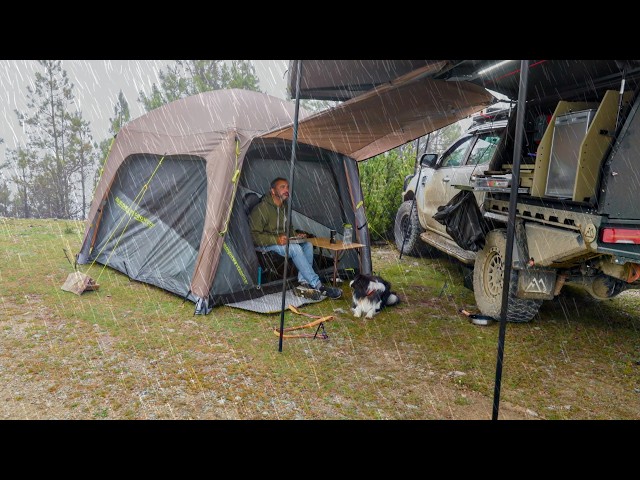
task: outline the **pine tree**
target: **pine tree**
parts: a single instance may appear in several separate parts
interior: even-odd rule
[[[26,147],[20,146],[12,155],[16,164],[18,192],[16,199],[25,216],[64,218],[69,219],[81,215],[82,205],[76,199],[77,191],[84,188],[84,180],[82,172],[86,167],[90,157],[86,150],[79,156],[77,146],[84,142],[75,136],[87,134],[89,125],[82,121],[82,113],[73,110],[73,85],[62,68],[60,60],[42,60],[38,62],[45,72],[36,72],[35,83],[27,88],[27,107],[30,111],[26,113],[16,111],[20,125],[26,128],[28,139]]]
[[[219,88],[233,88],[256,91],[259,91],[259,80],[256,75],[254,65],[249,61],[232,60],[230,64],[223,64],[221,76],[222,80],[222,86]]]
[[[87,191],[88,181],[95,169],[96,159],[96,149],[93,141],[88,122],[83,120],[79,112],[78,112],[71,117],[71,140],[69,143],[69,160],[76,166],[80,189],[80,208],[79,217],[82,219],[86,218],[89,200]]]
[[[11,192],[8,184],[6,179],[3,176],[0,180],[0,216],[10,216],[11,210]]]
[[[14,199],[14,211],[17,217],[27,218],[31,218],[30,197],[34,188],[33,181],[33,164],[36,153],[29,151],[28,147],[19,147],[15,150],[7,150],[7,155],[8,163],[14,166],[13,173],[11,177],[12,182],[16,185],[16,191]]]
[[[98,146],[100,156],[99,161],[100,168],[95,171],[93,182],[94,187],[96,185],[102,173],[102,169],[105,163],[114,139],[124,125],[130,121],[130,112],[129,105],[121,89],[116,103],[114,106],[114,116],[108,120],[110,120],[110,125],[109,132],[111,133],[111,137],[104,140]]]
[[[6,178],[1,170],[9,166],[8,162],[4,164],[0,165],[0,216],[10,216],[11,198],[11,192],[8,185]],[[4,143],[4,139],[0,138],[0,145]]]
[[[152,84],[151,93],[147,94],[140,90],[139,99],[147,112],[172,101],[189,96],[213,90],[228,88],[236,88],[248,90],[259,91],[259,80],[255,72],[255,68],[250,60],[234,60],[229,63],[222,60],[176,60],[174,65],[168,65],[166,71],[160,70],[159,75],[160,85]]]

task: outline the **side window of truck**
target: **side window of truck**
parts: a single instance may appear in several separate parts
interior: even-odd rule
[[[488,164],[491,160],[497,148],[500,138],[497,133],[491,132],[479,136],[469,156],[468,165]]]
[[[456,145],[451,149],[443,155],[440,167],[454,167],[463,165],[466,153],[472,140],[476,137],[471,136],[462,140]]]

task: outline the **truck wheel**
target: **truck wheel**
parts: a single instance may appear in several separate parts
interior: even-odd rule
[[[476,303],[482,314],[499,319],[501,311],[506,243],[506,229],[499,229],[489,232],[485,239],[485,247],[477,253],[474,266],[473,287]],[[542,300],[521,299],[516,297],[518,276],[517,271],[512,269],[508,297],[508,306],[507,321],[517,323],[529,322],[536,314],[542,304]]]
[[[419,223],[417,209],[413,201],[405,201],[399,207],[396,215],[394,227],[394,238],[397,249],[403,254],[414,256],[419,256],[427,250],[426,247],[420,238],[420,234],[424,231]]]

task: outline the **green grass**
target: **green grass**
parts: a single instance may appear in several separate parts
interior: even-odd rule
[[[473,293],[464,287],[461,266],[445,257],[399,259],[397,250],[381,244],[373,247],[373,270],[391,282],[403,302],[385,310],[371,320],[357,319],[349,313],[350,291],[345,284],[343,297],[303,307],[305,312],[336,317],[325,325],[329,340],[285,339],[281,353],[273,329],[279,325],[280,315],[264,315],[218,306],[207,316],[193,316],[194,305],[160,289],[134,281],[102,265],[79,267],[99,283],[101,289],[78,296],[60,289],[72,268],[64,251],[72,258],[79,248],[84,225],[78,221],[0,219],[0,390],[5,400],[0,407],[0,418],[156,419],[490,419],[496,368],[498,325],[474,326],[458,312],[460,308],[476,311]],[[567,289],[560,297],[544,305],[532,323],[507,325],[501,394],[501,418],[592,419],[640,419],[640,297],[628,293],[607,302],[597,302],[582,291]],[[309,319],[286,312],[285,326],[300,325]]]

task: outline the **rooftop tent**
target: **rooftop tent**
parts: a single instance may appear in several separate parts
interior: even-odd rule
[[[211,306],[259,296],[269,292],[268,288],[257,289],[258,259],[252,243],[243,197],[249,192],[266,193],[272,178],[289,176],[292,145],[290,140],[265,138],[266,132],[292,123],[295,104],[262,93],[231,89],[212,91],[171,102],[126,124],[115,138],[94,194],[78,259],[79,264],[95,262],[110,266],[135,280],[152,284],[196,303],[196,313],[207,313]],[[368,234],[357,168],[354,160],[338,152],[299,142],[297,149],[295,190],[292,194],[293,220],[295,225],[317,236],[328,237],[330,230],[344,223],[358,224],[357,241],[366,245],[359,257],[354,251],[340,259],[340,267],[371,272],[371,262]]]

